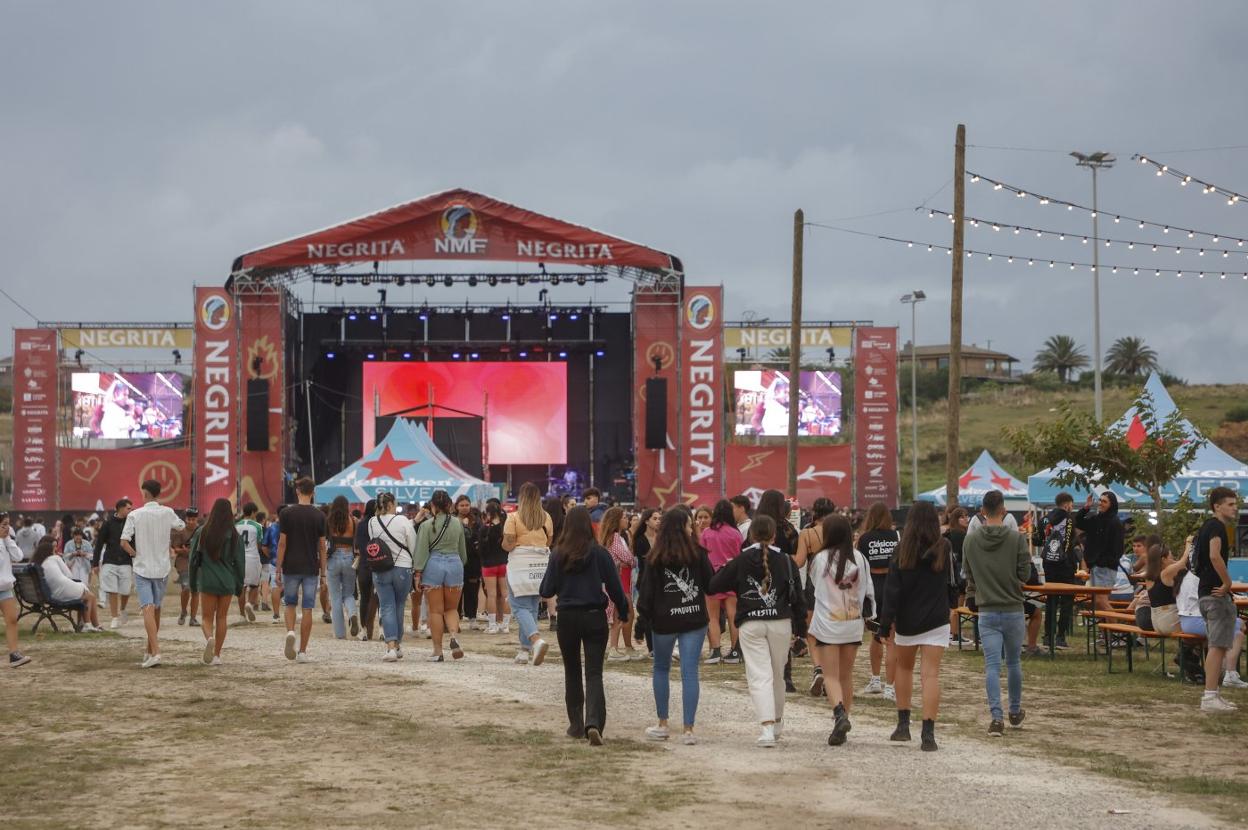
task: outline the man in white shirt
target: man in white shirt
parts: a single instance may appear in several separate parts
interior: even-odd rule
[[[47,534],[46,528],[33,517],[25,517],[22,528],[15,533],[15,541],[27,560],[31,559],[34,550],[39,541]]]
[[[143,506],[128,513],[122,534],[121,547],[133,557],[133,567],[147,639],[147,648],[141,667],[150,668],[161,663],[158,639],[161,609],[174,554],[171,545],[171,532],[185,528],[185,524],[172,509],[159,503],[160,483],[154,480],[147,480],[141,486],[145,501]]]

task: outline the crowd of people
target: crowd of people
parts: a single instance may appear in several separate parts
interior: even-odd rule
[[[603,667],[608,660],[651,660],[655,717],[646,738],[669,741],[671,666],[680,663],[682,742],[695,744],[700,664],[743,663],[761,747],[782,740],[786,696],[794,693],[792,660],[809,654],[815,667],[808,694],[827,699],[832,714],[828,745],[846,744],[855,694],[856,653],[867,640],[869,673],[860,693],[882,696],[895,704],[897,720],[891,741],[911,741],[911,705],[920,708],[920,748],[936,751],[942,653],[958,639],[955,608],[970,607],[983,653],[990,737],[1024,723],[1022,655],[1035,650],[1043,611],[1025,589],[1041,581],[1072,582],[1080,565],[1089,569],[1092,585],[1121,586],[1142,629],[1198,633],[1208,641],[1202,711],[1236,709],[1220,690],[1248,687],[1234,670],[1245,633],[1230,594],[1228,524],[1237,519],[1236,493],[1220,487],[1209,493],[1210,517],[1177,557],[1155,536],[1133,536],[1130,551],[1112,492],[1076,508],[1066,493],[1044,520],[1018,526],[999,491],[990,491],[973,517],[962,507],[943,512],[925,501],[910,506],[900,532],[883,503],[858,514],[819,498],[804,516],[776,489],[763,492],[756,506],[741,495],[709,506],[629,511],[603,502],[599,491],[545,500],[535,484],[523,484],[513,510],[494,499],[480,507],[438,490],[426,505],[402,505],[387,491],[359,510],[340,497],[327,505],[314,505],[314,482],[296,481],[297,503],[280,508],[272,519],[252,505],[215,500],[203,521],[194,508],[181,515],[160,503],[160,483],[144,482],[140,507],[122,498],[108,517],[63,518],[50,531],[28,517],[16,524],[0,513],[0,594],[11,667],[31,662],[19,649],[12,563],[34,562],[56,602],[82,602],[84,631],[101,631],[99,591],[106,594],[111,629],[126,623],[129,598],[136,591],[145,631],[143,669],[161,665],[161,610],[170,575],[176,574],[180,595],[178,624],[202,629],[204,664],[219,667],[231,617],[253,624],[263,615],[286,629],[281,650],[292,663],[308,663],[317,606],[337,639],[381,640],[380,661],[402,661],[405,638],[428,638],[430,663],[463,660],[462,624],[491,636],[517,633],[516,663],[541,667],[550,651],[540,622],[557,638],[563,662],[569,735],[601,745],[608,715]],[[1058,603],[1053,647],[1064,648],[1073,623],[1071,605]],[[1008,679],[1004,705],[999,684],[1002,662]],[[916,663],[921,699],[912,705]]]

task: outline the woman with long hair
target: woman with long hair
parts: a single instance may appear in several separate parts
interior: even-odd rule
[[[809,629],[815,600],[810,573],[810,566],[815,554],[823,548],[822,526],[825,518],[835,512],[835,505],[829,498],[819,497],[812,503],[810,524],[800,530],[794,558],[794,563],[798,570],[807,604],[807,625]],[[805,643],[794,643],[798,648],[803,645],[808,646],[813,662],[812,680],[807,692],[813,697],[823,696],[823,671],[818,652],[814,647],[814,638],[808,634]],[[786,684],[792,685],[792,659],[785,667]]]
[[[776,534],[775,522],[769,514],[763,512],[753,519],[750,532],[752,544],[712,577],[708,593],[734,592],[738,599],[736,621],[745,663],[749,692],[761,730],[757,742],[760,747],[773,747],[781,737],[786,689],[783,677],[783,667],[788,657],[794,626],[805,636],[805,603],[791,558],[773,545]]]
[[[871,505],[860,526],[860,534],[855,548],[866,558],[873,584],[873,589],[878,605],[877,614],[882,615],[885,598],[884,584],[889,571],[889,567],[901,538],[893,526],[892,514],[884,503],[878,502]],[[895,676],[896,654],[889,639],[880,631],[873,636],[869,645],[870,679],[862,694],[867,695],[883,695],[886,700],[895,700],[894,680]],[[884,682],[881,683],[881,662],[884,663]]]
[[[464,653],[456,638],[459,633],[459,600],[464,583],[467,558],[466,531],[461,521],[456,517],[449,494],[443,490],[436,490],[431,498],[432,518],[421,525],[418,534],[414,560],[414,577],[428,600],[429,623],[432,635],[433,653],[429,660],[433,662],[443,662],[443,637],[447,632],[453,660],[463,659]]]
[[[550,549],[555,533],[552,517],[543,508],[540,489],[531,482],[526,482],[520,487],[517,510],[507,517],[503,531],[503,549],[509,552],[507,581],[508,599],[519,628],[520,649],[515,658],[516,663],[528,663],[531,659],[533,666],[541,665],[548,651],[548,645],[540,636],[538,624],[539,583],[532,578],[550,557]]]
[[[622,507],[616,506],[610,508],[604,513],[598,529],[598,540],[600,545],[607,550],[615,564],[626,596],[632,596],[631,576],[635,561],[627,543],[623,537],[624,525],[624,512]],[[623,621],[617,618],[615,606],[610,602],[607,607],[607,613],[610,624],[610,651],[608,660],[634,660],[642,658],[633,646],[631,629]],[[622,633],[625,646],[624,650],[619,648],[619,641]]]
[[[543,507],[550,516],[552,521],[552,528],[551,547],[556,543],[562,530],[565,519],[569,496],[561,498],[546,498],[543,502]],[[550,631],[557,632],[557,597],[544,600]],[[571,498],[571,504],[575,507],[575,499]]]
[[[497,504],[489,503],[485,509],[480,531],[479,548],[481,556],[483,588],[486,596],[485,607],[488,621],[485,633],[491,635],[509,632],[510,625],[507,604],[507,553],[503,548],[503,536],[504,518],[502,510]]]
[[[696,743],[694,728],[699,698],[698,664],[707,632],[707,588],[713,573],[707,553],[696,546],[692,539],[686,514],[682,511],[671,511],[662,518],[656,541],[649,554],[649,562],[638,587],[637,612],[647,620],[654,646],[653,677],[652,682],[658,720],[658,726],[646,728],[647,739],[662,741],[670,736],[668,724],[671,667],[673,651],[678,645],[682,691],[683,742],[690,745]]]
[[[630,548],[636,563],[637,582],[643,579],[647,566],[647,557],[656,540],[662,512],[652,508],[646,508],[630,524]],[[647,621],[635,614],[634,639],[645,642],[647,655],[653,657],[653,643],[652,636]]]
[[[82,631],[94,633],[104,631],[99,625],[98,604],[96,596],[90,592],[85,584],[74,579],[68,565],[56,550],[56,543],[52,536],[45,536],[36,546],[32,556],[32,563],[41,569],[45,581],[49,588],[52,600],[63,603],[83,602]]]
[[[951,595],[956,589],[950,542],[941,536],[938,514],[932,504],[919,501],[910,508],[902,536],[885,581],[885,596],[880,622],[880,633],[885,636],[895,629],[897,726],[890,739],[894,741],[910,741],[910,704],[913,688],[913,670],[916,657],[922,650],[922,751],[935,751],[938,747],[933,733],[940,702],[939,672],[941,659],[949,643]]]
[[[772,545],[788,556],[795,556],[798,538],[798,531],[788,519],[788,503],[784,496],[779,490],[770,489],[763,492],[760,497],[758,506],[755,511],[755,515],[764,515],[771,518],[775,526],[775,537]],[[749,539],[744,544],[750,544]]]
[[[618,616],[627,622],[630,608],[614,563],[609,553],[596,542],[589,510],[576,506],[566,516],[562,534],[540,584],[539,594],[547,598],[557,597],[560,624],[557,634],[565,672],[565,704],[569,722],[568,737],[587,738],[591,745],[601,745],[606,719],[606,702],[603,684],[603,668],[608,629],[606,611],[608,601],[614,605]]]
[[[374,570],[372,574],[373,588],[377,596],[383,635],[387,648],[382,660],[393,663],[404,656],[401,649],[405,606],[413,586],[413,564],[417,542],[416,531],[411,522],[403,513],[398,512],[398,507],[394,493],[383,491],[378,493],[376,500],[376,514],[367,523],[367,532],[369,540],[377,540],[386,547],[393,561],[393,567],[383,570]],[[361,562],[362,569],[369,567],[367,563]]]
[[[465,495],[459,495],[455,501],[455,515],[463,526],[467,556],[464,566],[464,584],[460,596],[461,617],[469,621],[469,629],[474,631],[484,627],[478,624],[478,610],[481,598],[482,568],[479,544],[479,533],[481,526],[481,512],[473,507],[469,498]]]
[[[821,685],[833,707],[834,725],[827,742],[832,746],[843,744],[851,727],[848,715],[853,703],[853,671],[856,655],[864,634],[864,619],[873,616],[874,589],[865,557],[853,548],[853,531],[847,519],[829,511],[821,523],[821,547],[811,560],[808,579],[813,588],[814,606],[809,632],[824,681]]]
[[[707,595],[706,601],[708,608],[710,653],[706,662],[710,664],[717,664],[721,662],[736,663],[740,661],[740,656],[735,618],[736,612],[736,594],[732,591]],[[712,570],[717,572],[738,555],[743,541],[733,515],[731,502],[722,498],[715,504],[709,524],[701,533],[698,540],[702,548],[706,550]],[[729,636],[729,645],[726,661],[721,649],[721,627],[720,622],[721,606],[725,612]]]
[[[359,635],[360,641],[369,641],[373,636],[378,604],[374,590],[372,572],[363,560],[363,552],[369,541],[369,525],[376,514],[376,500],[370,500],[366,503],[363,515],[357,523],[355,537],[355,557],[354,564],[358,594],[359,617],[362,629]]]
[[[355,573],[353,569],[353,553],[356,531],[356,523],[350,512],[350,506],[345,496],[339,495],[332,502],[327,522],[330,552],[327,563],[327,578],[331,603],[331,613],[334,635],[337,639],[346,639],[349,624],[351,637],[359,635],[359,624],[355,595]]]
[[[228,616],[232,600],[243,588],[246,580],[244,543],[235,526],[232,507],[228,499],[218,498],[214,502],[207,518],[196,531],[190,542],[190,584],[192,592],[200,595],[201,625],[204,636],[203,663],[216,666],[221,665],[221,653],[228,627]]]
[[[23,560],[25,556],[24,551],[17,545],[8,512],[0,512],[0,615],[4,619],[8,659],[6,665],[13,668],[29,664],[32,659],[19,651],[18,628],[18,621],[21,610],[14,591],[15,577],[12,571],[12,565]]]

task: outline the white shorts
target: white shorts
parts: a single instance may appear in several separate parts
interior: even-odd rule
[[[245,557],[245,571],[244,584],[248,587],[257,587],[261,584],[262,572],[261,562],[258,556],[254,557]]]
[[[894,642],[898,646],[936,646],[944,648],[948,648],[951,629],[947,622],[944,625],[916,635],[906,635],[896,634]]]
[[[122,596],[130,596],[134,586],[133,567],[129,565],[101,564],[99,576],[100,589],[102,593],[116,594]]]

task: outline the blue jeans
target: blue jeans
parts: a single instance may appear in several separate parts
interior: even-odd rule
[[[1007,670],[1009,711],[1016,714],[1021,708],[1023,678],[1020,653],[1025,634],[1025,617],[1023,612],[987,612],[980,610],[978,619],[982,648],[985,660],[985,681],[989,709],[993,720],[1004,720],[1000,697],[1000,668],[1003,651]]]
[[[330,596],[333,627],[335,637],[341,639],[346,637],[346,618],[356,615],[355,584],[355,572],[352,566],[353,557],[351,552],[337,549],[330,556],[327,565],[328,588]]]
[[[699,697],[699,665],[703,643],[707,634],[707,626],[695,630],[678,634],[668,634],[652,633],[654,656],[652,685],[656,704],[657,715],[660,720],[667,720],[669,712],[669,694],[671,661],[674,647],[678,642],[682,688],[682,711],[684,727],[694,726]]]
[[[283,601],[286,606],[292,608],[301,604],[303,610],[310,610],[314,608],[318,594],[319,586],[319,579],[318,575],[283,574]]]
[[[406,601],[412,589],[412,572],[410,568],[396,566],[387,571],[373,573],[373,585],[378,598],[378,605],[384,640],[388,642],[402,642],[403,624]]]
[[[535,595],[519,597],[515,596],[508,582],[509,603],[513,614],[518,624],[520,645],[523,650],[532,651],[531,637],[539,632],[537,617],[539,605],[539,596]]]

